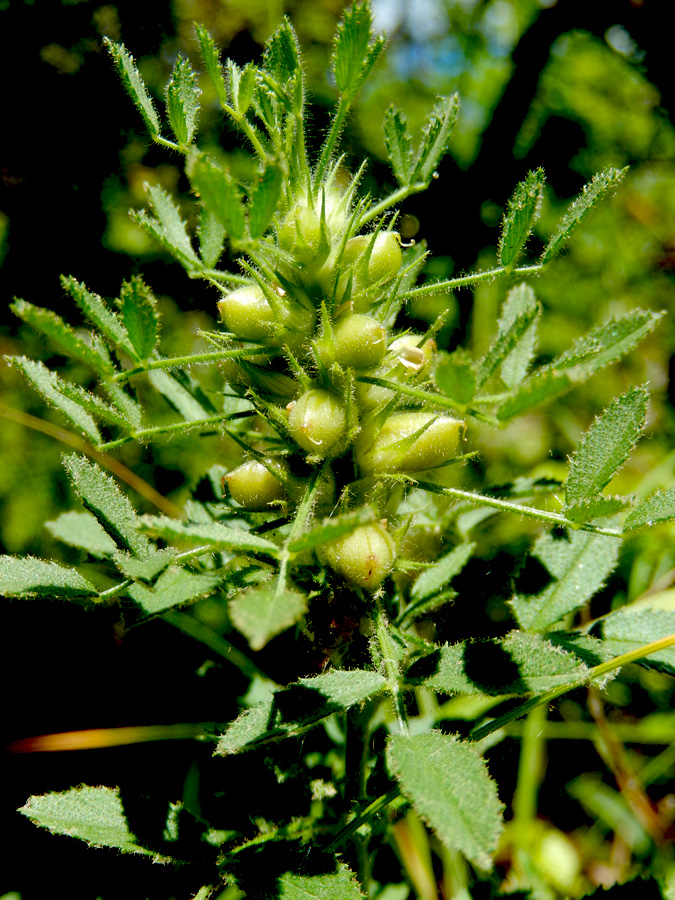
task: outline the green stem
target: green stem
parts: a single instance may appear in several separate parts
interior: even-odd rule
[[[242,416],[241,412],[227,415],[221,414],[204,419],[182,422],[140,430],[122,438],[102,444],[98,449],[102,451],[106,451],[123,445],[131,441],[138,441],[142,442],[159,436],[186,433],[212,425],[218,425],[234,417],[238,418]]]
[[[547,706],[541,705],[532,709],[527,715],[522,734],[516,787],[513,800],[514,821],[519,825],[518,834],[525,835],[524,829],[537,817],[537,796],[545,765],[544,744],[545,746],[544,732],[547,715]]]
[[[424,191],[429,185],[424,182],[416,182],[410,185],[404,186],[393,192],[378,203],[371,207],[358,221],[358,229],[360,229],[391,207],[401,202],[411,195]]]
[[[443,281],[428,283],[408,291],[402,295],[403,299],[409,299],[441,292],[446,292],[460,287],[492,280],[504,276],[526,276],[540,273],[545,267],[540,264],[528,265],[509,270],[505,267],[500,267],[484,272],[474,273]]]
[[[315,185],[320,185],[322,181],[331,158],[332,154],[351,104],[352,103],[343,96],[341,96],[334,116],[331,125],[329,133],[323,146],[315,177]]]
[[[392,696],[393,700],[398,732],[405,735],[409,734],[404,698],[403,694],[400,689],[400,683],[401,675],[399,666],[388,630],[388,621],[380,601],[377,597],[374,618],[377,639],[386,670],[389,690]]]
[[[400,789],[398,784],[387,793],[381,796],[371,803],[346,825],[338,833],[332,842],[325,848],[328,853],[335,851],[339,847],[364,824],[368,822],[384,809],[400,795]]]
[[[181,146],[158,135],[153,136],[153,142],[166,148],[186,154],[188,152],[186,148],[181,147]]]
[[[125,371],[117,373],[111,380],[115,382],[124,382],[136,375],[155,370],[195,365],[247,355],[252,352],[263,351],[269,348],[262,346],[253,345],[244,349],[240,348],[220,351],[216,351],[158,360],[153,360]]]

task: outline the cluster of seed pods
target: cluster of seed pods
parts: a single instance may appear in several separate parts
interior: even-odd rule
[[[293,471],[293,458],[302,457],[302,465],[324,467],[317,512],[328,516],[335,508],[336,479],[333,470],[347,474],[348,483],[362,485],[361,502],[384,475],[414,473],[444,465],[456,455],[462,421],[420,408],[401,407],[401,395],[384,385],[358,380],[364,376],[386,381],[420,385],[428,378],[435,349],[434,341],[413,333],[391,334],[377,315],[401,271],[403,256],[399,234],[383,229],[345,239],[349,212],[334,191],[318,211],[306,202],[294,205],[278,227],[275,249],[276,279],[257,277],[254,282],[225,294],[218,305],[224,328],[241,341],[253,342],[263,349],[241,361],[228,361],[224,371],[229,382],[256,394],[274,414],[266,418],[287,443],[283,455],[259,454],[228,473],[222,481],[231,498],[246,509],[263,510],[298,500],[304,487]],[[323,546],[319,557],[352,584],[374,591],[393,568],[397,549],[385,519],[361,526]],[[360,496],[352,488],[352,501]]]

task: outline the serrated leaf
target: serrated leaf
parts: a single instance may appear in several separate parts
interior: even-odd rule
[[[7,597],[18,597],[75,598],[97,594],[95,587],[76,570],[56,563],[29,556],[24,557],[0,556],[0,593]]]
[[[493,343],[484,357],[478,365],[476,376],[476,380],[479,387],[493,374],[500,365],[514,354],[523,343],[527,346],[528,337],[540,314],[539,304],[535,301],[534,305],[524,305],[522,309],[508,324],[504,323],[504,331],[499,331]]]
[[[476,376],[472,360],[465,351],[460,349],[450,354],[443,354],[434,371],[434,380],[437,386],[444,394],[461,407],[468,405],[474,397],[476,390]]]
[[[621,317],[613,319],[594,328],[576,341],[571,349],[521,383],[513,394],[501,404],[496,412],[501,422],[529,411],[539,405],[560,396],[587,379],[604,367],[619,360],[634,348],[655,326],[662,314],[637,309]]]
[[[13,365],[20,369],[43,398],[52,406],[57,409],[89,440],[95,445],[100,444],[102,439],[96,423],[88,412],[78,403],[64,395],[61,387],[63,380],[40,362],[33,361],[24,357],[12,357],[11,361]]]
[[[400,110],[392,105],[386,110],[383,123],[385,144],[392,169],[397,180],[402,186],[407,186],[411,181],[414,169],[412,140],[405,117]]]
[[[600,590],[617,564],[620,543],[616,538],[582,531],[568,531],[563,536],[545,535],[537,540],[532,553],[545,567],[552,577],[551,583],[535,595],[516,594],[510,602],[519,624],[528,631],[543,631],[560,621],[566,615],[580,608]]]
[[[117,485],[100,467],[83,456],[72,454],[64,456],[63,464],[77,493],[88,511],[93,514],[103,528],[119,547],[130,552],[134,555],[142,558],[148,555],[151,549],[147,537],[136,530],[137,516],[133,506]]]
[[[632,502],[630,497],[614,496],[600,496],[564,508],[565,517],[576,524],[580,524],[613,515],[622,510]]]
[[[503,307],[498,327],[499,332],[502,336],[507,334],[521,315],[534,314],[532,322],[523,333],[512,350],[504,359],[501,365],[501,378],[510,389],[516,387],[527,376],[528,370],[536,351],[538,326],[541,310],[533,291],[528,285],[523,283],[509,291]]]
[[[224,246],[226,231],[215,215],[203,205],[200,212],[200,220],[198,232],[200,255],[204,264],[208,269],[216,266],[222,254]]]
[[[436,169],[449,148],[449,139],[457,119],[459,104],[459,95],[455,94],[448,97],[440,97],[426,121],[419,147],[412,180],[429,184]]]
[[[649,395],[646,387],[633,387],[625,394],[612,400],[609,406],[595,421],[585,435],[571,458],[566,488],[566,506],[572,506],[595,499],[630,455],[642,433],[645,422]]]
[[[286,737],[298,735],[333,713],[345,711],[355,705],[363,702],[385,689],[386,681],[383,676],[375,672],[364,670],[335,670],[310,678],[303,678],[288,687],[271,694],[258,704],[241,714],[227,729],[220,739],[216,749],[217,754],[226,755]]]
[[[378,35],[371,43],[372,16],[369,3],[365,2],[355,2],[345,13],[337,29],[332,63],[337,89],[349,100],[355,96],[384,47],[384,39]]]
[[[249,192],[248,210],[249,214],[249,233],[254,240],[262,236],[269,225],[276,211],[283,183],[283,176],[280,169],[274,166],[268,166],[262,176]]]
[[[250,106],[258,81],[258,70],[256,66],[250,63],[247,64],[241,69],[234,64],[231,60],[228,60],[228,64],[230,76],[230,88],[234,105],[240,116],[244,116]]]
[[[441,841],[449,848],[463,853],[471,863],[483,870],[492,869],[492,856],[496,850],[503,827],[502,817],[503,805],[498,798],[496,785],[489,775],[485,763],[472,744],[449,735],[434,732],[413,736],[395,735],[391,737],[386,754],[388,767],[392,775],[399,781],[402,793],[409,799],[419,816],[434,830]]]
[[[271,74],[281,87],[292,79],[300,69],[300,54],[298,41],[294,30],[288,18],[285,17],[267,41],[265,46],[264,57],[264,67]]]
[[[195,397],[177,380],[176,373],[158,369],[148,371],[148,378],[154,387],[181,416],[188,422],[207,418],[209,414]]]
[[[552,644],[539,636],[513,631],[505,638],[498,641],[476,641],[447,645],[414,662],[405,675],[409,683],[445,693],[492,695],[535,695],[568,683],[582,680],[589,672],[588,667],[576,656]]]
[[[643,500],[630,512],[625,521],[623,528],[625,532],[662,522],[668,521],[675,518],[675,487],[663,491],[659,490]]]
[[[139,224],[152,234],[157,240],[189,270],[200,267],[200,262],[193,248],[184,222],[177,207],[170,195],[157,185],[147,185],[147,192],[152,207],[157,217],[153,219],[143,210],[139,211],[135,217]]]
[[[225,168],[202,154],[196,154],[192,159],[188,168],[188,177],[193,188],[199,195],[203,204],[208,208],[225,229],[231,239],[240,240],[245,236],[246,225],[240,192],[234,180]]]
[[[182,58],[179,53],[176,59],[171,76],[166,88],[166,99],[167,113],[172,130],[179,144],[185,146],[191,144],[195,134],[200,108],[199,98],[201,93],[197,85],[196,75],[188,59]]]
[[[569,239],[575,229],[604,197],[618,186],[625,176],[627,169],[619,169],[609,168],[595,175],[589,183],[585,185],[582,192],[573,202],[546,246],[540,259],[541,264],[547,264],[557,255],[565,241]]]
[[[97,558],[102,558],[113,555],[117,550],[117,545],[90,513],[70,511],[60,515],[56,520],[47,522],[45,526],[56,539],[71,546],[81,548]]]
[[[277,877],[275,900],[321,900],[364,900],[365,895],[361,891],[353,873],[345,865],[339,864],[337,872],[326,874],[310,876],[305,876],[288,872]]]
[[[157,344],[159,332],[159,317],[154,296],[149,288],[140,277],[136,276],[122,284],[120,296],[120,304],[122,321],[136,356],[139,361],[145,360],[152,354]]]
[[[542,168],[529,172],[525,180],[518,184],[509,202],[503,221],[498,256],[500,265],[509,268],[515,263],[531,232],[534,224],[540,214],[545,176]]]
[[[267,556],[278,557],[279,551],[277,545],[267,539],[243,529],[233,528],[217,523],[189,523],[167,517],[144,515],[137,520],[137,527],[143,533],[187,546],[211,545],[214,550],[226,550],[261,553]]]
[[[142,415],[140,406],[133,397],[126,393],[122,385],[107,380],[102,386],[103,390],[107,393],[126,425],[132,429],[142,429]]]
[[[118,44],[105,37],[104,42],[110,53],[118,73],[126,89],[140,113],[148,130],[153,138],[160,136],[160,123],[155,109],[144,82],[136,66],[133,56],[128,52],[123,44]]]
[[[151,582],[172,563],[178,552],[175,548],[165,548],[143,559],[139,559],[127,553],[117,551],[114,555],[114,561],[119,570],[128,578]]]
[[[26,805],[18,810],[37,826],[48,829],[52,833],[76,837],[95,847],[113,847],[123,852],[155,856],[156,852],[141,846],[129,828],[118,788],[83,786],[62,792],[30,797]]]
[[[130,586],[127,590],[128,595],[140,606],[146,615],[157,615],[170,609],[202,598],[212,593],[225,578],[225,574],[193,573],[179,567],[170,567],[163,572],[152,587],[137,583]]]
[[[604,652],[610,651],[612,658],[634,650],[642,646],[675,633],[675,611],[652,608],[633,609],[627,607],[606,616],[599,625],[599,634],[602,638]],[[671,647],[637,660],[638,664],[675,675],[675,648]]]
[[[434,565],[420,574],[412,588],[410,597],[414,600],[420,600],[429,597],[438,592],[448,584],[455,575],[459,573],[471,556],[476,545],[472,543],[464,543],[456,547],[451,551],[438,559]]]
[[[71,276],[61,276],[61,284],[64,290],[69,293],[77,305],[88,319],[113,346],[123,348],[127,353],[132,353],[132,347],[127,333],[122,323],[117,315],[107,307],[100,296],[92,292],[83,284]]]
[[[250,589],[239,594],[229,604],[230,617],[237,630],[245,636],[253,650],[257,651],[261,649],[274,637],[297,623],[307,610],[307,598],[303,593],[293,590],[278,590],[272,587]]]
[[[206,28],[202,25],[195,23],[195,28],[206,70],[214,86],[219,102],[223,105],[228,105],[228,99],[224,76],[220,63],[220,57],[219,52],[212,37]]]
[[[104,357],[77,336],[76,332],[60,317],[55,312],[37,307],[21,299],[17,299],[11,306],[12,311],[20,318],[34,329],[48,337],[55,347],[67,357],[79,360],[101,374],[110,375],[114,374],[114,370],[109,360]]]
[[[322,546],[322,545],[354,530],[358,527],[375,521],[376,515],[373,509],[369,507],[362,507],[355,511],[335,516],[325,519],[322,523],[306,532],[291,542],[288,548],[291,552],[296,553]]]

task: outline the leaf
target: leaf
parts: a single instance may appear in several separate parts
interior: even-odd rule
[[[166,99],[167,113],[172,130],[180,146],[186,146],[192,143],[196,130],[200,107],[199,98],[201,93],[196,82],[196,76],[189,61],[178,54],[166,90]]]
[[[70,511],[60,515],[55,521],[45,522],[45,526],[55,538],[69,545],[83,549],[96,558],[103,558],[113,555],[117,549],[117,545],[90,513]]]
[[[125,88],[139,111],[150,134],[154,138],[160,136],[160,123],[155,108],[137,68],[133,57],[126,49],[123,44],[118,44],[104,36],[103,41],[110,53],[114,64]]]
[[[200,420],[208,417],[208,413],[197,399],[178,381],[175,373],[159,369],[148,371],[148,377],[151,383],[167,401],[187,422]]]
[[[459,106],[459,96],[455,94],[448,97],[440,97],[429,115],[425,124],[416,160],[413,180],[422,182],[426,184],[430,183],[436,169],[449,148],[449,138],[456,122]]]
[[[225,574],[192,573],[183,568],[172,566],[161,574],[154,586],[150,587],[136,582],[128,588],[127,593],[142,609],[146,615],[157,615],[170,609],[202,598],[212,593],[225,578]],[[165,557],[160,561],[165,565]]]
[[[114,382],[108,381],[101,385],[121,415],[128,428],[133,430],[142,428],[142,417],[141,408],[134,398],[128,395],[122,386]]]
[[[476,390],[476,378],[473,363],[466,351],[462,349],[458,349],[451,354],[442,354],[434,372],[434,380],[438,388],[448,397],[460,407],[468,405],[474,397]]]
[[[195,154],[190,161],[187,172],[192,187],[200,197],[202,202],[212,213],[225,229],[231,239],[240,240],[245,236],[246,226],[240,192],[234,180],[225,168],[202,154]]]
[[[364,670],[334,670],[317,676],[301,679],[296,683],[270,694],[261,702],[247,710],[231,723],[220,739],[215,752],[220,755],[226,755],[286,737],[299,735],[333,713],[342,712],[369,699],[386,688],[386,679],[376,672]]]
[[[659,490],[643,500],[630,512],[625,521],[623,529],[625,532],[662,522],[668,521],[675,518],[675,486],[665,490]]]
[[[412,587],[411,596],[412,600],[421,600],[429,597],[438,592],[448,584],[455,575],[459,573],[471,556],[475,547],[475,543],[465,543],[459,545],[437,560],[435,564],[421,573]]]
[[[281,87],[294,77],[301,69],[299,45],[294,29],[288,18],[284,18],[265,44],[264,63],[265,68]]]
[[[28,556],[19,558],[8,556],[0,556],[0,592],[7,597],[39,597],[54,598],[58,597],[73,598],[95,595],[97,591],[93,585],[73,568]]]
[[[540,214],[545,176],[542,168],[529,172],[525,180],[518,185],[509,201],[507,210],[504,216],[498,254],[499,264],[508,268],[513,266],[531,233],[533,226]]]
[[[589,672],[588,667],[575,655],[557,647],[539,636],[512,631],[507,637],[498,641],[463,642],[444,646],[413,663],[405,675],[409,683],[436,691],[450,694],[513,695],[539,694],[556,687],[583,679]]]
[[[58,350],[68,357],[79,360],[99,373],[110,375],[114,374],[114,370],[109,360],[104,357],[82,340],[68,324],[54,312],[37,307],[21,299],[16,299],[11,306],[12,311],[35,330],[47,336]]]
[[[497,415],[502,422],[529,411],[539,405],[560,396],[589,378],[603,367],[619,360],[634,348],[655,326],[662,315],[637,309],[621,317],[613,319],[594,328],[575,342],[571,349],[546,366],[541,368],[518,386],[517,390],[498,407]]]
[[[552,577],[551,583],[536,595],[516,594],[510,602],[519,624],[528,631],[543,631],[560,621],[563,617],[581,607],[603,587],[606,580],[616,566],[620,544],[616,538],[580,531],[569,531],[563,536],[545,535],[537,540],[531,555],[543,564]]]
[[[354,2],[352,6],[346,11],[337,29],[332,63],[337,89],[350,101],[357,93],[384,47],[385,40],[379,35],[371,44],[371,35],[372,17],[369,2]]]
[[[344,864],[339,864],[337,872],[323,875],[305,876],[289,872],[277,877],[277,891],[274,896],[280,900],[364,900],[364,896],[352,872]]]
[[[74,487],[88,511],[94,515],[100,524],[118,546],[141,558],[149,555],[151,549],[148,538],[136,531],[137,515],[129,500],[120,490],[117,485],[100,467],[83,456],[72,454],[63,456],[63,463]]]
[[[398,182],[403,186],[410,184],[414,169],[412,140],[405,117],[400,110],[392,105],[386,110],[383,123],[385,144],[392,169]]]
[[[200,219],[198,231],[200,254],[205,267],[212,268],[216,266],[222,254],[224,246],[226,231],[215,215],[203,205],[200,211]]]
[[[156,301],[151,291],[139,276],[135,276],[129,281],[123,283],[120,295],[120,302],[122,321],[136,356],[139,361],[147,359],[155,349],[158,340],[159,328],[159,316],[156,306]]]
[[[652,608],[634,609],[627,607],[607,615],[599,624],[598,632],[602,639],[604,652],[610,651],[612,658],[637,649],[642,646],[675,633],[675,611]],[[640,665],[669,673],[675,676],[675,648],[671,647],[652,654],[636,661]]]
[[[225,550],[259,553],[276,558],[280,552],[278,546],[265,538],[243,529],[233,528],[217,523],[189,523],[167,517],[144,515],[137,520],[139,530],[164,540],[189,546],[210,545],[214,551]]]
[[[354,530],[358,527],[375,521],[376,517],[375,511],[370,507],[366,506],[352,512],[334,516],[326,519],[319,525],[305,532],[290,543],[288,549],[293,553],[298,553],[310,549],[316,548]]]
[[[503,827],[502,818],[503,805],[498,798],[496,786],[489,775],[485,763],[472,744],[449,735],[433,732],[413,736],[395,735],[391,737],[386,754],[388,767],[392,775],[399,781],[402,793],[409,799],[417,813],[436,833],[445,846],[464,854],[471,863],[483,870],[492,869],[492,856],[496,850]]]
[[[133,354],[133,349],[127,333],[118,316],[107,307],[100,296],[90,291],[83,283],[79,282],[71,276],[61,276],[61,287],[68,293],[89,320],[113,346],[122,348],[128,353]]]
[[[506,335],[520,316],[534,315],[529,326],[517,341],[514,347],[505,357],[501,365],[501,378],[509,388],[514,388],[526,377],[531,362],[535,354],[537,339],[538,322],[541,314],[541,309],[532,290],[528,285],[524,283],[510,290],[503,306],[498,328],[500,336]]]
[[[609,168],[595,175],[591,181],[584,187],[582,192],[573,202],[546,246],[539,261],[543,265],[549,263],[557,254],[566,240],[568,240],[574,230],[600,201],[620,184],[627,171],[627,167],[621,170]]]
[[[478,365],[476,381],[479,387],[493,374],[497,367],[518,351],[518,346],[524,343],[527,347],[528,337],[540,314],[539,303],[530,304],[523,304],[522,310],[510,321],[503,319],[499,323],[505,327],[503,331],[499,331],[491,347]]]
[[[125,853],[134,853],[155,856],[155,852],[139,845],[136,838],[129,828],[119,788],[97,787],[83,785],[63,792],[55,792],[40,796],[32,796],[19,812],[27,817],[37,826],[48,829],[52,833],[76,837],[95,847],[113,847]]]
[[[252,649],[256,651],[260,650],[274,637],[297,623],[307,610],[307,598],[303,593],[293,590],[279,590],[271,588],[250,589],[237,595],[229,604],[230,616],[234,625],[247,639]]]
[[[630,497],[616,496],[601,496],[577,503],[564,509],[564,516],[576,524],[580,524],[613,515],[622,510],[632,502]]]
[[[114,556],[114,561],[118,568],[125,576],[134,580],[152,581],[165,569],[172,563],[178,552],[175,548],[165,548],[143,559],[139,559],[121,551],[117,551]]]
[[[212,37],[204,26],[195,22],[195,28],[206,70],[215,88],[217,96],[221,106],[228,105],[228,96],[218,50]]]
[[[274,166],[268,166],[262,176],[249,192],[249,230],[251,238],[256,239],[262,236],[268,227],[276,210],[283,183],[283,176],[281,170]]]
[[[595,421],[585,435],[571,458],[566,488],[566,507],[595,499],[630,455],[642,433],[646,417],[649,394],[645,387],[633,387],[625,394],[612,400],[609,406]]]
[[[81,405],[65,396],[61,387],[63,380],[40,362],[36,362],[23,357],[10,357],[13,365],[20,369],[43,398],[51,405],[57,409],[90,441],[95,445],[99,445],[102,439],[96,423],[88,412],[83,409]]]
[[[256,66],[250,63],[246,64],[242,69],[231,60],[227,60],[230,90],[234,107],[240,116],[244,116],[250,106],[258,81],[259,71]]]
[[[179,211],[172,199],[162,188],[156,185],[147,185],[146,188],[150,202],[158,218],[152,218],[145,210],[141,210],[131,216],[134,220],[190,271],[200,268],[201,264],[193,248],[187,233],[186,226],[182,219]]]

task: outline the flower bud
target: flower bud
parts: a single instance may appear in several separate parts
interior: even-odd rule
[[[254,510],[265,509],[275,501],[286,499],[286,490],[283,484],[270,469],[279,471],[282,475],[288,473],[288,467],[284,460],[267,461],[269,468],[256,460],[249,460],[227,474],[222,478],[223,488],[227,488],[231,497],[244,508]]]
[[[386,330],[376,319],[365,315],[355,314],[341,317],[333,325],[332,346],[325,336],[317,342],[318,351],[322,361],[328,367],[336,362],[345,367],[364,368],[374,366],[381,362],[384,356],[386,347]]]
[[[341,441],[345,438],[347,427],[347,419],[345,405],[334,392],[322,389],[311,389],[301,396],[292,406],[289,412],[289,432],[300,447],[312,454],[323,457],[327,456],[333,448],[337,449]]]
[[[375,590],[391,571],[395,557],[395,546],[391,537],[381,524],[370,524],[361,527],[326,544],[323,549],[322,555],[328,565],[352,583],[367,590]]]
[[[378,368],[366,374],[388,380],[404,381],[409,380],[411,375],[415,376],[414,380],[420,380],[427,374],[437,346],[433,340],[428,340],[420,347],[422,335],[406,334],[394,340],[389,347],[384,363]],[[362,382],[356,382],[356,399],[361,409],[365,412],[373,409],[393,396],[393,392],[387,388]]]
[[[377,419],[364,425],[355,442],[354,449],[356,460],[363,475],[402,471],[415,471],[441,466],[455,456],[463,421],[420,411],[418,412],[396,413],[388,417],[382,426]],[[426,430],[415,439],[406,441],[425,426]]]

